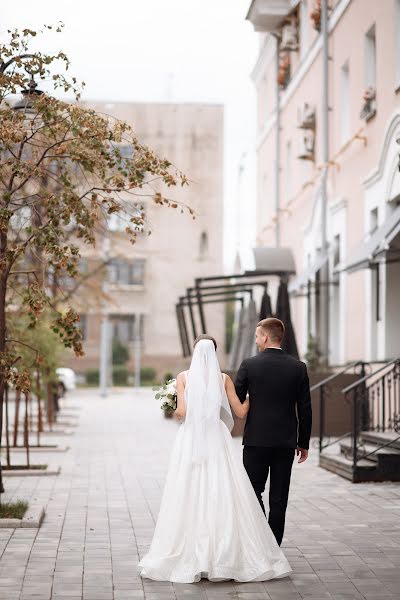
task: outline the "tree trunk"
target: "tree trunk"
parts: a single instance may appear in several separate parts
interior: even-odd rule
[[[21,394],[20,390],[16,390],[15,399],[15,407],[14,420],[13,441],[13,446],[16,447],[18,446],[19,420],[20,410],[20,398]]]
[[[25,400],[25,405],[24,428],[24,444],[26,451],[26,465],[28,469],[30,467],[30,463],[29,440],[29,393],[24,392]]]
[[[41,390],[41,380],[39,371],[38,369],[36,378],[37,394],[37,408],[38,412],[37,419],[37,446],[40,446],[40,435],[43,431],[43,417],[42,413]]]
[[[53,391],[53,387],[52,383],[50,379],[50,374],[49,369],[47,373],[46,392],[46,396],[47,420],[51,431],[54,421],[54,406]]]
[[[3,231],[0,235],[0,355],[4,353],[6,348],[6,313],[5,309],[7,284],[7,264],[6,260],[7,240],[7,234]],[[5,376],[4,372],[0,371],[0,456],[1,454],[2,444],[3,422],[4,392],[5,394]],[[2,472],[1,459],[0,461],[0,484],[1,486],[0,493],[4,491],[2,484]]]

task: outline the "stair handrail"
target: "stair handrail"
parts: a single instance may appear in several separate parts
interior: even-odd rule
[[[374,376],[390,366],[395,364],[395,363],[400,361],[400,358],[396,358],[384,363],[384,365],[383,366],[376,370],[366,375],[362,378],[351,384],[342,390],[342,394],[346,394],[354,388],[363,383],[370,378]],[[370,363],[363,363],[366,364],[372,364]]]
[[[341,370],[330,375],[324,379],[310,387],[310,391],[312,392],[316,390],[320,387],[325,385],[333,380],[337,377],[345,373],[350,369],[359,365],[366,364],[370,364],[363,361],[355,361],[351,363],[349,363]]]
[[[352,416],[352,423],[351,440],[353,480],[355,480],[358,460],[361,458],[366,458],[366,456],[358,457],[358,440],[360,429],[359,420],[360,416],[359,412],[361,404],[358,396],[361,385],[363,388],[362,398],[365,398],[366,382],[380,373],[399,363],[400,365],[400,358],[394,358],[386,362],[381,367],[359,379],[353,383],[343,388],[342,392],[345,397],[351,392]],[[386,443],[378,447],[367,455],[370,456],[383,447],[386,447]],[[376,381],[380,381],[384,375]],[[394,442],[392,439],[388,445]]]
[[[350,434],[348,432],[333,442],[324,445],[325,431],[325,386],[330,383],[338,377],[344,374],[351,369],[352,369],[360,365],[363,369],[368,363],[358,360],[347,364],[344,368],[337,372],[330,375],[310,388],[311,392],[319,390],[319,452],[321,453],[323,449],[329,446]]]

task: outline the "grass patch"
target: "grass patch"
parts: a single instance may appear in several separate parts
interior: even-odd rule
[[[24,501],[19,500],[19,501],[7,503],[0,503],[0,518],[5,518],[22,519],[28,508],[28,502]]]

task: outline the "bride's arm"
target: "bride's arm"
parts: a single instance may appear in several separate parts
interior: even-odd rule
[[[186,414],[186,408],[184,396],[185,386],[185,376],[183,372],[177,375],[176,383],[177,401],[177,407],[174,412],[174,416],[179,419],[184,418]]]
[[[234,384],[229,376],[225,374],[225,387],[229,403],[232,409],[236,416],[240,418],[244,418],[247,414],[249,410],[249,400],[247,396],[246,400],[242,403],[241,403],[236,393]]]

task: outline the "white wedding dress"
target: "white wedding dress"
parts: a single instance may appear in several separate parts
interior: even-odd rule
[[[172,452],[158,518],[150,550],[139,564],[142,576],[153,580],[186,583],[197,582],[203,577],[212,581],[233,580],[240,582],[260,581],[287,576],[291,571],[290,565],[278,545],[259,504],[245,470],[235,453],[230,433],[233,421],[213,343],[208,340],[201,340],[196,345],[185,388],[186,417],[179,429]]]

